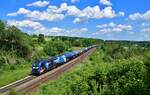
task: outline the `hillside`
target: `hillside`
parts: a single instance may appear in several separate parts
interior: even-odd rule
[[[54,56],[58,54],[61,54],[67,51],[77,50],[83,47],[89,46],[94,44],[95,45],[99,45],[97,49],[83,64],[79,65],[68,73],[58,79],[54,81],[51,81],[47,84],[42,85],[38,91],[31,94],[40,95],[82,95],[124,95],[132,95],[130,94],[137,95],[149,95],[150,83],[149,84],[150,78],[149,74],[150,70],[150,42],[144,42],[122,41],[105,41],[98,39],[83,38],[77,37],[53,36],[46,36],[42,34],[36,35],[29,35],[24,33],[20,30],[14,26],[9,26],[2,21],[0,21],[0,62],[0,86],[3,86],[17,80],[27,76],[31,73],[31,64],[33,63],[38,59],[46,58]],[[11,94],[16,94],[20,95],[22,93],[14,92],[12,90]]]
[[[150,83],[149,84],[150,78],[150,74],[149,76],[150,68],[150,61],[149,63],[150,57],[150,44],[144,45],[146,46],[140,46],[142,45],[136,43],[130,45],[123,42],[115,43],[109,43],[105,43],[100,45],[97,49],[84,63],[84,64],[78,66],[70,72],[61,77],[57,80],[56,81],[52,81],[47,84],[42,85],[38,92],[32,93],[35,95],[149,95]]]

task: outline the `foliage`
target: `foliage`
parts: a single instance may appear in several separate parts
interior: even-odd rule
[[[133,44],[126,46],[126,44],[124,44],[120,45],[120,43],[114,44],[109,45],[108,43],[104,43],[92,54],[88,60],[84,62],[85,64],[80,65],[69,73],[68,73],[56,80],[42,86],[39,92],[35,93],[35,95],[50,95],[48,94],[55,95],[106,95],[149,95],[148,88],[149,90],[150,85],[149,81],[150,77],[149,72],[150,71],[149,67],[150,65],[149,61],[150,55],[149,57],[150,52],[146,52],[149,50],[148,49],[147,47],[135,46],[135,44]],[[111,56],[111,61],[108,59],[110,58],[106,56]],[[123,47],[128,47],[128,49]]]
[[[41,43],[45,42],[44,35],[43,34],[39,34],[38,38],[38,42]]]
[[[60,54],[68,50],[69,49],[69,45],[68,47],[67,43],[60,41],[51,41],[47,42],[47,43],[44,48],[44,51],[49,55],[53,56],[57,54]]]
[[[20,56],[24,57],[28,57],[29,53],[30,55],[31,50],[30,43],[29,39],[27,35],[22,33],[19,29],[14,26],[8,26],[6,27],[4,23],[1,21],[0,20],[1,25],[0,23],[0,29],[1,27],[0,32],[0,48],[7,51],[12,51],[14,50],[18,52],[16,53]]]

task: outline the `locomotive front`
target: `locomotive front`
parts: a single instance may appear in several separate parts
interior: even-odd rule
[[[45,61],[39,60],[38,61],[32,64],[32,74],[35,75],[39,75],[43,73],[44,71],[44,66],[41,64]]]

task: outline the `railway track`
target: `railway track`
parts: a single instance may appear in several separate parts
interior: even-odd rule
[[[31,76],[33,75],[29,76],[28,76],[24,78],[9,84],[0,88],[0,93],[3,93],[9,91],[9,90],[22,84],[27,82],[28,81],[29,81],[35,78],[37,76]]]
[[[48,82],[49,80],[53,80],[58,78],[61,75],[69,70],[75,66],[80,63],[82,63],[83,60],[88,57],[88,55],[92,53],[95,49],[96,48],[93,48],[91,49],[86,52],[82,54],[78,57],[68,62],[63,65],[56,68],[46,73],[41,75],[42,76],[35,77],[37,76],[29,76],[23,79],[19,80],[15,82],[0,88],[0,93],[6,93],[4,94],[10,93],[8,92],[12,89],[14,89],[20,92],[20,91],[25,92],[29,92],[37,90],[38,86],[40,86],[40,84]]]

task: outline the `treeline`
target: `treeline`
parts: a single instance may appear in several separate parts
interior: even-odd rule
[[[129,45],[127,46],[135,44],[133,45],[139,45],[145,47],[146,46],[150,46],[150,41],[131,41],[119,40],[121,41],[117,40],[119,41],[115,40],[117,41],[111,40],[107,40],[104,42],[112,44],[118,44],[119,43],[125,45]]]
[[[106,42],[102,44],[101,45],[101,49],[103,52],[105,56],[103,59],[105,61],[110,62],[114,60],[127,59],[129,59],[131,57],[138,56],[136,55],[143,56],[142,54],[146,54],[150,49],[150,42],[144,43],[145,44],[140,43],[136,43],[132,42],[134,43],[119,42],[118,43],[116,42]]]
[[[44,51],[49,55],[53,55],[60,54],[66,51],[72,51],[72,47],[86,47],[90,46],[94,44],[99,44],[103,41],[102,40],[96,39],[80,38],[74,37],[76,38],[70,37],[56,36],[57,37],[52,36],[54,37],[48,37],[46,38],[51,38],[51,40],[47,42],[44,48]]]

